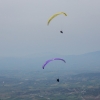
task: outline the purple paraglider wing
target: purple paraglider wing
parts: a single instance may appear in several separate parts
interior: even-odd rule
[[[44,69],[45,66],[51,61],[53,61],[53,59],[50,59],[49,61],[48,59],[42,67]]]
[[[63,59],[59,58],[55,58],[53,59],[47,60],[42,67],[44,69],[45,66],[50,62],[54,60],[60,60],[66,63],[67,62]]]
[[[54,58],[54,60],[61,60],[66,63],[67,62],[63,59],[59,58]]]

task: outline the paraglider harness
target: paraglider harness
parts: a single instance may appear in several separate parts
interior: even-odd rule
[[[60,33],[63,33],[63,31],[60,31]]]
[[[57,82],[59,82],[59,78],[58,77]]]

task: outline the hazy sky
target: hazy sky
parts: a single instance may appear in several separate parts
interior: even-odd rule
[[[81,54],[89,52],[96,51],[100,50],[100,0],[0,0],[0,56],[24,56],[33,54],[37,55],[42,52],[43,56],[46,51],[46,53],[50,52],[55,53],[66,55],[75,54]],[[53,20],[52,21],[48,27],[47,24],[47,20],[48,20],[50,16],[59,11],[61,11],[65,12],[69,15],[66,17],[62,15],[57,17]],[[58,31],[63,30],[64,34],[62,34]]]

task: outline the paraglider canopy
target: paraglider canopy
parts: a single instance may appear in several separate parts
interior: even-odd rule
[[[54,18],[59,15],[64,14],[62,15],[66,16],[68,15],[64,12],[60,12],[56,13],[50,17],[47,23],[48,26],[49,24],[53,18]]]
[[[65,64],[66,62],[64,59],[60,58],[52,58],[54,59],[50,59],[46,61],[42,67],[44,69],[45,66],[50,62],[56,60],[60,60],[64,62]]]

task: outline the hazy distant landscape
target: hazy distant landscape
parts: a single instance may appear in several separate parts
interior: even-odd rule
[[[42,69],[42,66],[45,60],[49,58],[51,56],[39,57],[41,58],[37,57],[36,59],[32,57],[26,58],[1,58],[0,63],[0,100],[100,100],[100,70],[99,72],[100,66],[100,52],[98,51],[99,52],[94,52],[81,55],[61,56],[66,60],[66,64],[61,63],[63,62],[56,61],[51,63],[47,65],[45,69]],[[58,82],[60,83],[56,82],[56,80],[59,76],[60,82]],[[7,69],[5,68],[6,66],[7,68]]]
[[[84,73],[78,74],[72,73],[75,75],[67,75],[67,74],[63,72],[63,74],[59,77],[60,79],[60,83],[56,82],[57,74],[54,73],[56,72],[45,72],[45,74],[40,71],[38,72],[33,71],[29,72],[19,71],[18,72],[16,71],[10,70],[12,71],[6,71],[6,74],[3,70],[1,74],[1,70],[0,72],[0,100],[100,100],[100,73]],[[38,74],[39,73],[41,74]],[[56,77],[53,77],[54,76]]]

